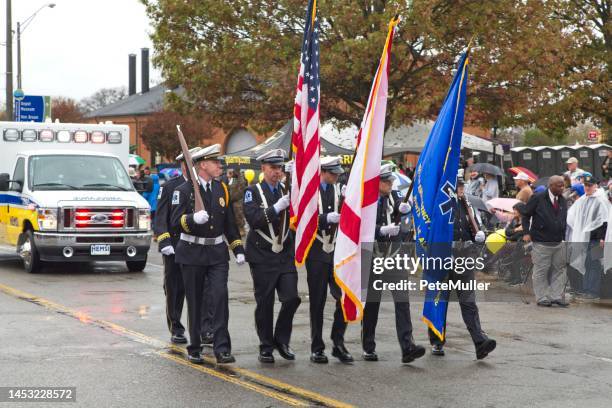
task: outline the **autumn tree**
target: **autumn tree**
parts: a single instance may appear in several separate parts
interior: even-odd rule
[[[173,160],[181,151],[177,136],[176,124],[181,125],[181,129],[186,139],[187,144],[191,147],[199,145],[207,139],[210,139],[214,130],[210,123],[203,118],[192,115],[182,115],[173,111],[163,110],[151,115],[142,131],[142,137],[143,141],[150,151],[159,153],[163,157],[169,160]]]
[[[608,143],[612,143],[612,103],[611,99],[612,59],[612,2],[608,0],[557,0],[552,2],[555,10],[552,15],[562,22],[566,31],[571,33],[571,40],[566,51],[567,58],[560,61],[562,69],[561,74],[556,78],[555,91],[553,95],[553,103],[544,108],[551,113],[548,115],[541,115],[543,126],[552,127],[559,118],[570,118],[573,123],[591,118],[603,131],[607,138]]]
[[[564,32],[561,20],[552,18],[552,8],[547,2],[514,0],[410,0],[318,0],[317,4],[321,28],[321,111],[323,119],[334,118],[359,125],[366,105],[372,81],[383,46],[389,20],[398,12],[402,19],[393,46],[390,70],[387,125],[396,125],[436,115],[450,83],[458,58],[473,37],[470,67],[468,119],[487,127],[533,122],[532,111],[547,101],[560,71],[558,62],[563,56],[571,33]],[[302,36],[306,0],[234,0],[230,2],[167,0],[143,0],[154,28],[152,38],[157,53],[154,59],[169,87],[183,85],[186,94],[168,98],[171,106],[184,112],[206,111],[218,125],[248,124],[259,130],[276,126],[291,117]]]
[[[53,97],[51,104],[51,112],[53,122],[57,119],[63,123],[77,123],[82,122],[83,118],[83,113],[80,109],[79,105],[74,99],[65,97]]]
[[[80,102],[80,107],[83,112],[88,113],[109,105],[127,97],[127,89],[124,87],[107,88],[103,88],[97,91],[89,97],[83,98]]]

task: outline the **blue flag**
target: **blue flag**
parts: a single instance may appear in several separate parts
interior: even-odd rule
[[[450,257],[453,237],[453,226],[455,203],[455,194],[464,119],[468,73],[468,51],[462,55],[458,68],[435,123],[421,153],[415,170],[413,190],[414,203],[413,210],[417,244],[417,255],[433,259],[444,259]],[[440,339],[444,340],[448,292],[436,290],[427,290],[423,312],[423,320]],[[439,282],[445,279],[448,271],[437,261],[423,267],[423,278],[429,282]]]

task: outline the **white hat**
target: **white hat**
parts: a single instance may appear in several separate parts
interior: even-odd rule
[[[278,164],[278,165],[282,164],[287,156],[286,152],[282,149],[273,149],[264,153],[255,159],[263,163],[272,164]]]
[[[221,148],[220,144],[215,144],[210,146],[203,148],[192,155],[192,159],[194,162],[213,159],[217,160],[219,157],[221,152]]]
[[[566,164],[577,163],[578,163],[578,159],[575,157],[570,157],[566,162]]]
[[[195,147],[189,150],[193,158],[193,154],[201,150],[201,147]],[[175,159],[177,161],[181,161],[184,159],[183,154],[184,153],[180,153]]]
[[[321,157],[320,161],[321,169],[322,171],[326,171],[330,172],[334,174],[343,174],[344,170],[341,165],[341,158],[338,156],[327,156],[325,157]]]
[[[380,177],[380,181],[393,180],[395,177],[393,173],[395,169],[395,165],[391,163],[388,163],[381,166]]]
[[[515,180],[519,180],[530,181],[530,180],[528,175],[522,172],[520,172],[514,177],[512,178]]]

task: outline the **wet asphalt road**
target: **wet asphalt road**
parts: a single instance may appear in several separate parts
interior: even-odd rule
[[[409,365],[402,365],[395,330],[392,304],[382,304],[377,333],[377,349],[381,361],[374,363],[361,361],[359,324],[349,326],[346,337],[348,348],[357,359],[353,365],[341,364],[331,357],[328,366],[310,363],[308,300],[304,271],[300,271],[300,293],[303,302],[296,315],[292,345],[298,356],[295,362],[285,361],[277,355],[275,366],[264,366],[257,361],[258,342],[253,323],[254,300],[248,267],[230,266],[230,330],[236,363],[231,369],[217,368],[212,363],[199,367],[186,363],[180,349],[168,344],[162,284],[162,259],[152,250],[145,273],[129,273],[122,263],[73,265],[60,265],[39,275],[26,274],[17,260],[0,259],[0,386],[76,386],[77,404],[67,406],[161,406],[165,407],[232,406],[341,405],[392,407],[507,407],[528,406],[549,407],[570,406],[609,407],[612,398],[612,306],[596,304],[572,304],[569,309],[543,308],[521,302],[518,293],[500,286],[503,302],[479,302],[483,327],[499,346],[486,360],[476,361],[473,346],[460,316],[458,305],[451,303],[448,315],[448,340],[445,357],[426,356]],[[421,304],[412,303],[412,317],[416,342],[426,345],[426,328],[419,320]],[[328,298],[324,335],[328,340],[333,305]],[[12,402],[0,406],[33,406]],[[60,404],[40,403],[44,406],[56,406]]]

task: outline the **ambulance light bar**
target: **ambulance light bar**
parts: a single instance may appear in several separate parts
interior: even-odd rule
[[[118,131],[111,131],[107,132],[95,130],[90,133],[84,130],[80,130],[73,132],[66,130],[60,130],[56,132],[50,129],[43,129],[39,131],[32,129],[19,130],[12,128],[3,130],[3,140],[6,142],[15,142],[19,141],[28,142],[52,142],[67,143],[71,142],[78,143],[87,143],[102,144],[106,143],[111,144],[120,144],[122,141],[122,134]]]

